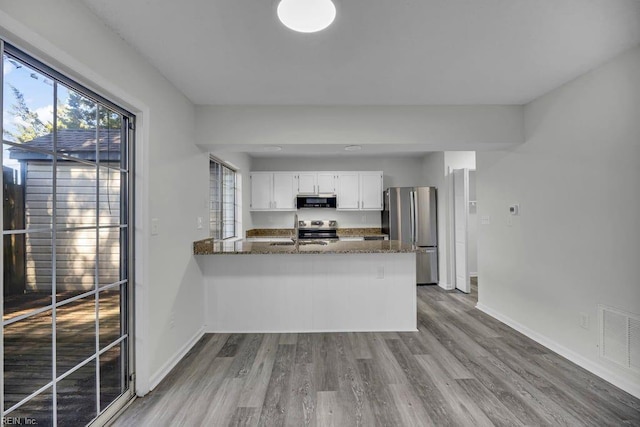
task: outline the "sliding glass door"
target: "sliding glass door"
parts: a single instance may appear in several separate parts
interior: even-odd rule
[[[3,216],[2,274],[2,398],[0,408],[6,424],[66,426],[85,425],[108,415],[133,396],[131,255],[132,251],[132,133],[134,117],[125,110],[53,70],[10,45],[2,44],[2,157]]]

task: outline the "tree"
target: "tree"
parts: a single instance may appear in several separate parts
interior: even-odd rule
[[[67,103],[58,105],[56,127],[58,129],[96,129],[96,113],[97,111],[100,129],[121,129],[122,119],[120,115],[98,104],[74,91],[69,91],[69,97]],[[14,117],[19,117],[21,121],[15,122],[15,130],[4,129],[4,134],[21,143],[29,141],[52,132],[54,127],[51,121],[43,122],[36,111],[32,111],[27,105],[21,90],[8,83],[16,101],[11,105],[9,113]]]
[[[98,121],[100,128],[120,129],[122,123],[120,115],[102,106],[74,91],[69,91],[69,97],[66,105],[59,107],[58,118],[58,128],[79,129],[95,129],[96,125],[96,110],[98,110]]]
[[[25,101],[24,96],[15,86],[9,84],[16,100],[15,103],[11,105],[10,114],[21,119],[21,121],[15,124],[16,130],[12,131],[4,128],[4,134],[9,136],[21,143],[29,141],[52,132],[54,125],[50,122],[43,122],[39,117],[37,112],[30,110]]]

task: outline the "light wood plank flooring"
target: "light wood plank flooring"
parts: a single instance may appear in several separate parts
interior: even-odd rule
[[[479,426],[558,425],[587,426],[640,425],[640,401],[475,309],[477,285],[470,295],[445,291],[435,286],[418,287],[419,333],[211,334],[205,336],[151,394],[137,401],[114,423],[118,426],[395,426]]]

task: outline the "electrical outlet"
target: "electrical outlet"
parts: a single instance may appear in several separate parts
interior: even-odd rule
[[[377,266],[377,271],[376,278],[379,279],[383,279],[384,277],[384,266]]]
[[[197,217],[197,229],[202,229],[203,227],[203,218],[201,217]]]
[[[171,311],[170,315],[169,324],[170,329],[173,329],[175,325],[175,315],[174,311]]]
[[[584,329],[589,329],[589,317],[587,313],[581,312],[580,315],[580,327]]]
[[[159,227],[160,227],[158,218],[152,218],[151,223],[151,235],[154,236],[158,235],[159,233]]]

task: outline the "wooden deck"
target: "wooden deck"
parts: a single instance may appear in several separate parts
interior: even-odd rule
[[[4,370],[5,386],[4,401],[6,410],[52,380],[52,312],[49,310],[7,326],[4,331]],[[95,298],[91,296],[59,307],[56,314],[57,330],[56,342],[57,350],[56,362],[58,377],[95,353],[96,326],[95,317]],[[57,384],[58,426],[83,425],[96,416],[96,362],[92,361]],[[100,349],[120,337],[120,290],[109,290],[100,294],[100,321]],[[120,345],[101,356],[99,363],[101,378],[100,397],[103,408],[121,393],[120,362]],[[50,390],[9,415],[13,417],[34,417],[40,426],[52,424],[52,398]],[[38,304],[50,301],[50,295],[26,295],[8,301],[5,297],[5,307],[11,307],[10,313],[21,313],[30,311]],[[67,298],[73,294],[62,294],[59,299]]]
[[[640,401],[474,308],[477,292],[467,295],[455,291],[447,292],[436,286],[420,286],[418,290],[419,332],[401,333],[235,334],[209,334],[203,337],[158,387],[146,397],[138,399],[115,422],[116,426],[395,426],[477,426],[567,425],[584,426],[640,425]]]

